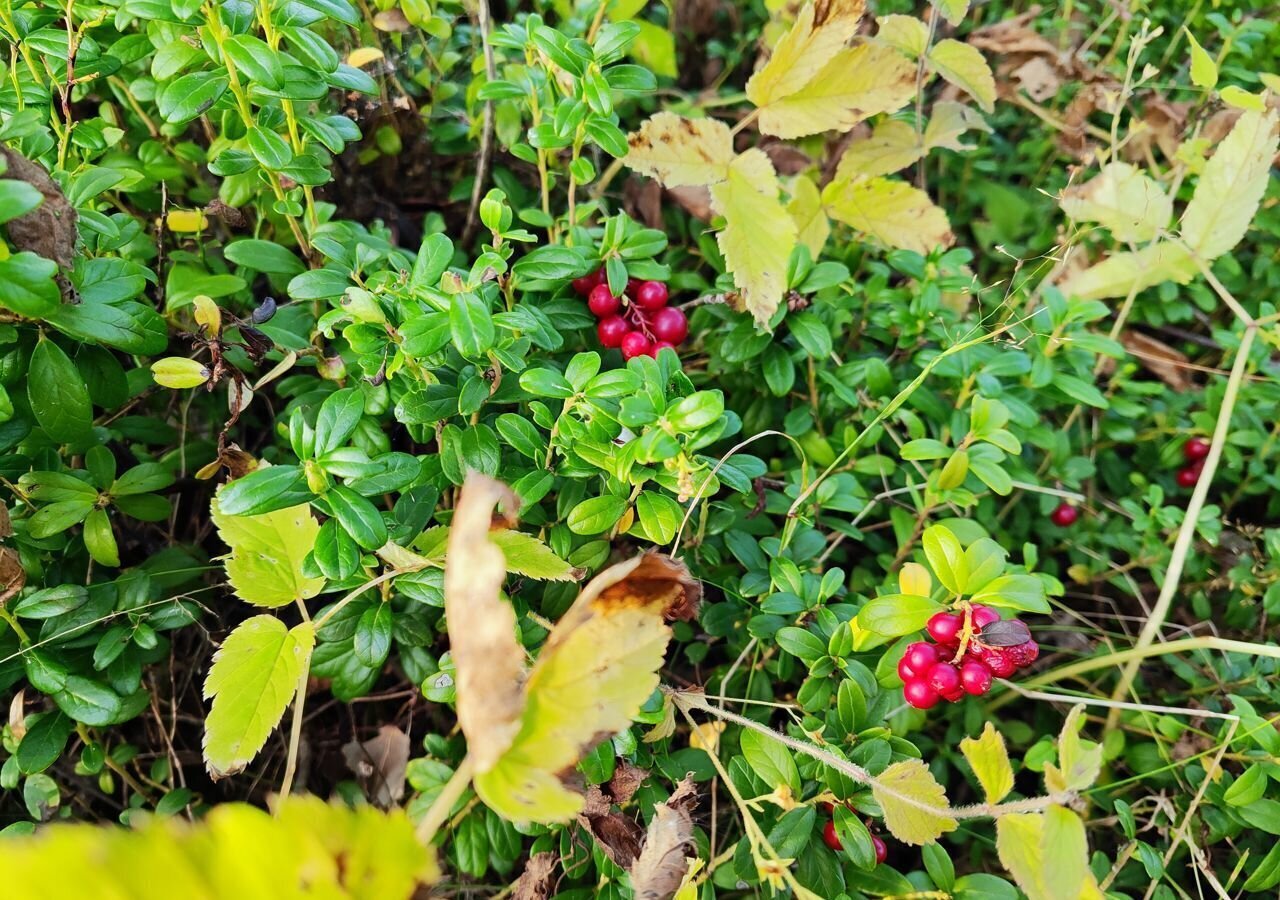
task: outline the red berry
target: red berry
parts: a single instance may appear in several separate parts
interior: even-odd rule
[[[1190,462],[1196,462],[1202,460],[1207,457],[1211,449],[1211,445],[1209,441],[1202,437],[1192,437],[1183,444],[1182,450],[1185,458]]]
[[[988,691],[992,682],[992,673],[983,663],[977,660],[967,660],[961,665],[960,672],[961,685],[966,693],[976,696],[981,695]]]
[[[658,309],[665,306],[669,296],[666,284],[656,281],[646,281],[639,284],[634,295],[635,301],[638,306],[645,309]]]
[[[621,346],[625,337],[631,333],[629,324],[620,316],[615,315],[601,320],[597,327],[597,334],[601,345],[607,348],[613,348]]]
[[[952,644],[956,642],[963,626],[963,618],[955,613],[941,612],[936,614],[928,620],[926,628],[931,637],[940,644]]]
[[[924,641],[918,641],[907,646],[902,660],[912,672],[922,675],[928,672],[933,665],[939,661],[937,646]]]
[[[1000,620],[1000,614],[990,608],[980,604],[974,604],[972,607],[972,624],[974,629],[980,630],[993,623]]]
[[[656,337],[662,340],[677,344],[681,343],[688,335],[688,323],[685,314],[679,309],[665,307],[658,310],[652,318],[652,329]]]
[[[634,278],[629,278],[624,290],[625,295],[632,298],[635,298],[638,289],[642,283],[642,282]]]
[[[905,682],[912,680],[920,676],[921,673],[913,669],[909,664],[905,656],[898,662],[897,671],[900,678]]]
[[[1037,659],[1039,650],[1038,645],[1035,641],[1029,641],[1023,644],[1013,646],[1005,649],[1006,654],[1018,668],[1025,668]]]
[[[620,345],[624,359],[629,360],[639,356],[646,355],[650,352],[651,346],[649,339],[642,333],[637,331],[628,331],[623,338]]]
[[[675,350],[676,348],[674,344],[665,340],[659,340],[653,343],[651,350],[651,355],[656,359],[662,349],[668,349]]]
[[[939,693],[923,679],[908,680],[904,685],[904,698],[908,704],[918,709],[928,709],[934,706],[940,698]]]
[[[832,850],[836,852],[841,852],[843,848],[835,829],[834,820],[828,820],[824,826],[823,833],[823,839],[825,844]]]
[[[1178,471],[1176,478],[1177,484],[1182,487],[1189,488],[1193,487],[1198,483],[1202,470],[1202,465],[1198,462]]]
[[[937,662],[928,670],[927,679],[929,685],[940,694],[944,696],[955,693],[961,686],[960,672],[957,667],[948,662]]]
[[[994,676],[1006,679],[1016,671],[1017,666],[1013,659],[1002,648],[990,647],[982,647],[980,651],[978,657]]]
[[[620,300],[613,296],[612,292],[607,284],[598,284],[590,292],[588,298],[588,307],[593,314],[602,319],[617,313],[621,305]]]
[[[871,838],[874,849],[876,864],[884,863],[888,854],[888,849],[886,844],[879,836],[872,835]]]
[[[598,269],[587,275],[577,278],[572,281],[572,289],[581,296],[587,297],[593,289],[601,283],[604,275],[604,269]]]
[[[1060,527],[1068,527],[1075,523],[1079,517],[1079,512],[1077,508],[1065,502],[1058,504],[1050,514],[1050,518],[1053,523]]]

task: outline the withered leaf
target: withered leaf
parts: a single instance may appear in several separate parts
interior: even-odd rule
[[[631,764],[625,760],[620,759],[608,784],[608,792],[615,804],[624,805],[628,802],[649,775],[648,771]]]
[[[553,884],[553,878],[556,862],[556,856],[549,852],[533,854],[528,860],[522,873],[513,886],[512,895],[513,900],[546,900],[550,897]]]
[[[668,800],[656,807],[646,835],[643,847],[630,871],[635,897],[639,900],[665,900],[673,895],[680,886],[686,870],[686,852],[692,840],[693,825],[691,813],[697,802],[697,791],[691,776],[687,776]]]
[[[352,741],[343,746],[343,755],[348,767],[365,783],[368,796],[375,806],[388,810],[404,798],[407,764],[410,751],[409,737],[397,726],[388,724],[381,727],[376,736],[363,742]]]
[[[9,600],[22,590],[26,582],[26,574],[17,551],[9,547],[2,547],[0,551],[0,608],[4,607]]]
[[[628,816],[613,810],[609,798],[595,785],[591,785],[588,789],[583,810],[579,816],[579,823],[591,834],[602,851],[612,862],[623,868],[629,868],[637,859],[645,836],[644,829]]]
[[[1031,639],[1031,634],[1026,624],[1019,620],[1001,620],[991,623],[983,628],[978,636],[981,643],[991,646],[998,647],[1016,646],[1025,643]]]
[[[1155,338],[1137,331],[1126,329],[1119,336],[1122,345],[1148,369],[1167,385],[1176,391],[1183,392],[1190,390],[1194,386],[1189,373],[1189,359],[1185,354]]]
[[[506,560],[501,550],[488,538],[493,512],[500,501],[508,511],[519,507],[508,487],[481,474],[468,474],[452,522],[447,549],[444,584],[446,616],[456,674],[457,717],[468,743],[468,751],[479,774],[489,770],[509,747],[519,730],[524,704],[524,653],[516,637],[516,617],[513,608],[499,596],[506,573]]]
[[[0,145],[0,153],[8,165],[3,177],[24,181],[36,189],[43,197],[43,202],[35,209],[6,223],[10,244],[19,250],[32,252],[56,262],[63,270],[71,270],[75,261],[75,255],[77,212],[67,200],[61,189],[45,169],[11,148]]]

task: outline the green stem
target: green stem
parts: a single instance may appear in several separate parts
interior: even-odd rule
[[[439,829],[460,797],[471,783],[473,771],[473,762],[469,754],[462,761],[431,805],[422,819],[417,825],[416,832],[419,842],[426,846],[430,845]]]

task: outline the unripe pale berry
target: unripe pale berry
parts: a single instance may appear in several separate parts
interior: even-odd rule
[[[601,345],[607,348],[615,348],[621,346],[625,336],[631,333],[629,324],[620,316],[614,315],[599,321],[597,328],[597,335]]]
[[[637,305],[645,309],[659,309],[666,305],[669,294],[666,284],[656,281],[646,281],[639,284],[635,291],[634,298]]]

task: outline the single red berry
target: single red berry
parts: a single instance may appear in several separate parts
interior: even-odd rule
[[[843,848],[835,829],[834,820],[828,820],[824,826],[823,833],[823,839],[825,844],[832,850],[836,852],[841,852]]]
[[[929,669],[927,675],[928,684],[941,695],[945,696],[955,693],[961,686],[960,673],[956,666],[948,662],[937,662]]]
[[[646,281],[639,284],[634,295],[635,302],[640,307],[646,309],[659,309],[665,306],[668,300],[669,293],[666,284],[656,281]]]
[[[898,662],[897,671],[900,678],[905,682],[918,678],[921,674],[910,666],[905,656]]]
[[[688,335],[688,322],[686,316],[681,310],[669,307],[665,307],[658,310],[652,318],[652,330],[657,338],[676,344],[681,343]]]
[[[588,306],[591,312],[599,318],[606,318],[617,313],[621,305],[620,300],[613,295],[611,290],[607,284],[597,284],[590,292],[588,298]]]
[[[886,843],[878,836],[872,835],[871,838],[874,849],[876,864],[884,863],[887,858],[888,850]]]
[[[607,348],[615,348],[621,346],[624,339],[630,332],[630,325],[620,316],[615,315],[601,320],[597,326],[597,334],[601,345]]]
[[[1006,678],[1013,674],[1016,670],[1016,664],[1004,650],[1004,648],[988,647],[982,647],[980,653],[979,658],[995,677]]]
[[[974,629],[980,630],[993,623],[1000,620],[1000,616],[998,612],[990,608],[980,604],[973,604],[971,616]]]
[[[904,698],[908,704],[918,709],[928,709],[934,706],[940,698],[939,693],[923,679],[917,678],[904,683]]]
[[[911,643],[906,649],[903,658],[911,670],[920,674],[926,673],[939,659],[936,645],[923,641]]]
[[[1192,488],[1197,484],[1201,476],[1202,468],[1201,464],[1197,462],[1178,471],[1176,479],[1178,485],[1185,488]]]
[[[1063,502],[1054,508],[1050,515],[1051,522],[1060,527],[1068,527],[1074,524],[1079,518],[1079,512],[1077,508],[1070,504]]]
[[[960,676],[962,687],[968,694],[976,696],[986,693],[992,684],[992,674],[985,664],[978,660],[966,660],[960,667]]]
[[[1192,437],[1185,442],[1182,447],[1183,454],[1187,461],[1192,462],[1196,462],[1202,460],[1207,457],[1211,449],[1211,445],[1209,441],[1202,437]]]
[[[604,271],[602,267],[587,275],[577,278],[572,281],[572,287],[575,292],[584,297],[588,296],[594,288],[602,282]]]
[[[1038,644],[1033,640],[1026,643],[1005,648],[1005,652],[1018,668],[1024,668],[1028,666],[1038,658]]]
[[[634,299],[640,286],[643,283],[639,280],[634,278],[629,278],[624,290],[625,295]]]
[[[826,816],[832,816],[834,809],[834,804],[827,802],[823,802],[818,805],[820,809]]]
[[[624,359],[629,360],[649,353],[651,346],[649,339],[642,333],[637,331],[628,331],[623,338],[620,345]]]
[[[956,642],[963,626],[963,620],[960,615],[948,612],[940,612],[931,617],[927,623],[926,628],[931,637],[940,644],[947,645]]]
[[[656,359],[662,349],[668,349],[675,350],[676,348],[674,344],[669,341],[663,340],[655,341],[651,349],[651,355]]]

